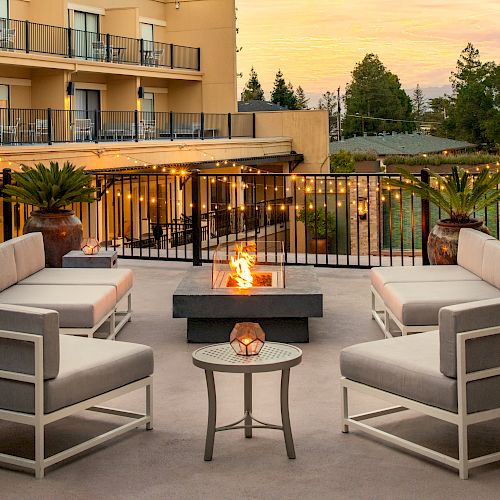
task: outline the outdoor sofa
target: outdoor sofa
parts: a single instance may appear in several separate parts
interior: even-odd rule
[[[350,426],[400,447],[425,456],[457,469],[462,479],[467,479],[469,469],[500,460],[500,451],[469,459],[468,451],[468,430],[470,425],[500,418],[500,298],[443,307],[439,313],[439,330],[419,335],[410,335],[359,344],[343,349],[340,357],[342,401],[342,432],[348,432]],[[366,420],[399,412],[407,408],[456,425],[458,430],[458,459],[369,425]],[[351,391],[360,392],[383,400],[394,406],[380,410],[358,415],[349,415],[348,402]]]
[[[46,468],[79,453],[101,444],[128,431],[143,425],[148,429],[152,429],[152,389],[154,361],[152,349],[147,346],[108,340],[81,338],[59,334],[59,315],[56,311],[13,305],[0,305],[0,419],[34,427],[34,460],[0,452],[0,463],[33,470],[37,478],[42,478]],[[44,448],[44,432],[45,426],[84,410],[89,410],[128,418],[126,423],[46,458]],[[102,403],[139,389],[145,389],[145,414],[98,406]]]
[[[93,337],[96,331],[104,324],[109,327],[106,333],[108,339],[114,339],[116,335],[131,317],[131,291],[133,284],[133,272],[128,269],[45,268],[45,257],[42,233],[30,233],[0,244],[0,304],[12,304],[50,309],[59,312],[60,333]],[[117,311],[117,306],[120,301],[126,302],[126,310]]]
[[[380,267],[371,269],[372,315],[383,331],[386,337],[392,337],[396,328],[404,335],[435,330],[437,327],[439,310],[445,306],[487,299],[500,298],[500,242],[493,237],[473,229],[461,229],[458,244],[458,265],[453,265],[402,267]]]

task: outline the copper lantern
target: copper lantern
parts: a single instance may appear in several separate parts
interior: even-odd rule
[[[261,327],[258,323],[244,322],[241,323],[237,323],[230,334],[230,344],[234,351],[239,355],[250,356],[259,354],[259,353],[263,346],[265,341],[265,334]]]
[[[100,249],[100,247],[99,243],[96,239],[92,238],[88,238],[83,241],[81,247],[82,252],[86,255],[93,255],[98,253]]]

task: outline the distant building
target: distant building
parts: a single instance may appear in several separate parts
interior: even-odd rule
[[[285,111],[288,109],[272,102],[257,100],[252,100],[250,101],[238,101],[238,112],[251,112],[274,111]]]

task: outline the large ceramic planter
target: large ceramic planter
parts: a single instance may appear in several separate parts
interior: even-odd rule
[[[44,213],[37,211],[33,211],[24,226],[23,233],[40,232],[43,234],[46,264],[46,267],[62,267],[62,257],[71,250],[79,250],[82,240],[83,234],[81,221],[75,216],[73,211],[69,210],[65,210],[58,213]]]
[[[462,228],[470,228],[489,233],[487,227],[483,225],[483,221],[474,219],[467,223],[454,223],[447,220],[439,220],[429,235],[427,246],[429,260],[432,265],[453,265],[457,264],[458,241],[459,233]]]
[[[326,254],[327,252],[327,240],[325,239],[320,239],[312,238],[309,245],[310,253],[315,254]]]

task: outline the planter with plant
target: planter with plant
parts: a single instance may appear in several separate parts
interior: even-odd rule
[[[61,169],[57,162],[50,162],[49,168],[40,163],[34,167],[22,166],[21,171],[12,175],[14,183],[4,187],[2,196],[12,201],[35,207],[26,221],[22,233],[39,232],[43,234],[46,262],[46,267],[61,267],[63,255],[72,250],[80,249],[83,234],[81,221],[76,217],[73,211],[66,208],[74,203],[95,201],[94,194],[96,189],[91,186],[91,176],[86,173],[83,167],[78,168],[67,161]]]
[[[310,237],[309,250],[311,253],[326,254],[328,250],[328,241],[335,236],[336,228],[336,222],[334,214],[330,212],[326,212],[324,208],[302,208],[297,215],[297,220],[304,223],[306,226],[307,232]]]
[[[476,176],[457,166],[453,166],[450,174],[445,176],[429,171],[430,180],[428,184],[404,169],[399,169],[402,179],[386,179],[385,184],[390,187],[394,187],[411,192],[435,205],[448,215],[448,218],[439,220],[430,233],[427,243],[428,256],[431,264],[457,264],[458,238],[461,228],[471,228],[487,232],[488,230],[481,219],[474,218],[474,214],[500,201],[500,192],[497,188],[500,183],[500,172],[493,173],[487,168],[483,168]]]

